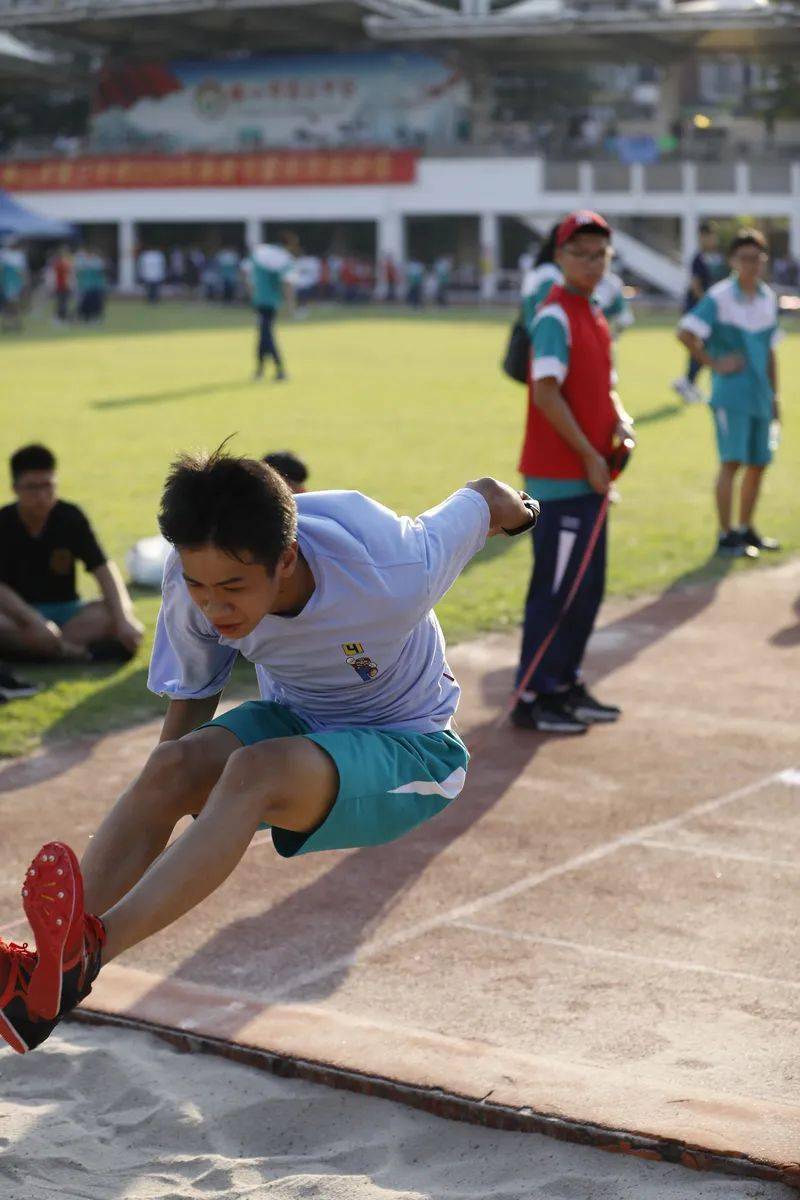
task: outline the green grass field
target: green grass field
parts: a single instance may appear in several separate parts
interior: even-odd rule
[[[157,309],[119,302],[102,330],[54,330],[43,317],[29,319],[27,332],[0,340],[0,452],[4,459],[23,442],[42,439],[59,454],[62,495],[86,507],[109,554],[121,563],[134,540],[153,533],[160,483],[176,449],[214,446],[233,433],[235,451],[257,455],[269,449],[293,448],[311,463],[313,487],[360,488],[401,512],[418,513],[476,475],[491,474],[514,482],[524,414],[525,393],[498,370],[509,318],[505,313],[451,312],[440,314],[321,312],[305,322],[284,322],[279,331],[292,380],[284,386],[250,383],[253,331],[249,313],[167,303]],[[613,515],[610,591],[616,593],[654,592],[714,569],[709,559],[714,537],[710,484],[715,462],[711,421],[705,408],[683,410],[667,386],[684,362],[669,322],[645,318],[620,341],[620,392],[637,421],[641,446],[621,485],[623,496]],[[149,642],[125,669],[30,667],[25,674],[48,684],[39,697],[0,708],[0,755],[18,755],[41,741],[120,726],[159,713],[163,704],[144,689]],[[456,641],[490,628],[517,625],[530,566],[530,545],[495,539],[438,607],[448,638]],[[760,522],[792,552],[800,545],[797,487],[800,447],[793,423],[800,339],[791,335],[780,350],[786,430],[780,456],[768,478]],[[151,632],[159,605],[156,594],[138,594],[137,610]],[[249,686],[249,672],[237,672],[237,687]],[[738,562],[735,569],[765,569]]]

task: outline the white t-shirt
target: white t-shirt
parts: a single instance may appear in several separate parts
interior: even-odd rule
[[[484,546],[489,524],[489,507],[479,492],[464,488],[415,519],[400,516],[358,492],[329,491],[297,495],[299,545],[316,581],[315,591],[300,614],[290,617],[267,614],[249,636],[234,641],[220,636],[189,597],[177,552],[173,551],[165,566],[162,599],[148,681],[151,691],[182,699],[201,698],[219,693],[229,678],[238,651],[255,665],[262,698],[284,704],[316,730],[367,726],[428,733],[449,727],[461,692],[446,662],[443,634],[433,609],[469,561]]]
[[[166,265],[164,253],[159,250],[148,250],[141,253],[138,260],[138,268],[140,277],[144,282],[153,283],[164,282],[166,271]]]

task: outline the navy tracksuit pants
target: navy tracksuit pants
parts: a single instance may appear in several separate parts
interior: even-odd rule
[[[273,331],[273,327],[277,311],[275,307],[269,306],[258,306],[257,310],[259,314],[259,327],[257,351],[257,362],[260,367],[265,357],[273,358],[278,369],[282,370],[282,362]]]
[[[533,531],[534,567],[526,601],[521,656],[517,677],[519,683],[538,649],[556,622],[575,579],[603,500],[598,493],[563,500],[541,501],[541,516]],[[604,522],[586,572],[571,605],[526,689],[541,694],[552,694],[579,681],[581,664],[605,589],[606,557],[606,520]]]

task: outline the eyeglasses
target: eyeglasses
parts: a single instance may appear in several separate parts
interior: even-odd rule
[[[33,482],[17,484],[17,491],[30,493],[43,492],[51,492],[55,490],[55,483],[51,481],[34,483]]]
[[[601,251],[591,253],[573,249],[567,246],[564,251],[569,254],[577,261],[590,265],[598,264],[607,261],[610,255],[610,251],[606,248]]]
[[[736,261],[743,263],[755,264],[763,262],[769,257],[764,251],[755,252],[746,252],[738,251],[735,256]]]

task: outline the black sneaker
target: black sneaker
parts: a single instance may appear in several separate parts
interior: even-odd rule
[[[590,694],[582,683],[575,683],[566,694],[565,702],[576,717],[586,724],[603,723],[611,723],[617,721],[621,715],[621,709],[616,706],[603,704]]]
[[[752,547],[759,551],[775,552],[781,550],[781,545],[776,539],[768,537],[763,537],[752,527],[740,531],[739,535],[747,546]]]
[[[755,558],[759,556],[759,548],[748,543],[738,531],[732,530],[719,535],[716,554],[725,557],[741,557],[745,556]]]
[[[0,698],[7,701],[31,697],[37,694],[40,689],[39,686],[19,679],[9,672],[4,670],[0,670]]]
[[[518,728],[547,733],[568,735],[583,734],[588,730],[588,724],[576,716],[566,703],[565,695],[540,695],[532,704],[519,700],[511,715],[512,723]]]

